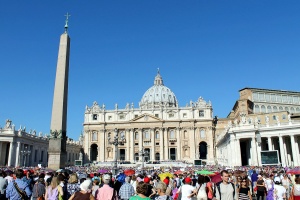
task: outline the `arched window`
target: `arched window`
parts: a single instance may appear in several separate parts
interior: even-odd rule
[[[97,132],[95,131],[93,132],[92,133],[92,141],[97,141]]]
[[[277,106],[273,106],[273,112],[277,112],[278,110]]]
[[[149,131],[145,131],[144,133],[145,139],[150,139],[150,135]]]
[[[184,139],[187,139],[188,137],[187,131],[185,129],[184,134]]]
[[[270,113],[272,112],[272,110],[271,106],[267,106],[267,112]]]
[[[281,105],[279,108],[279,111],[283,111],[283,107]]]
[[[300,108],[298,106],[296,109],[297,114],[298,113],[300,112]]]
[[[266,109],[264,105],[262,105],[261,108],[261,112],[264,113],[266,112]]]
[[[255,110],[254,111],[255,113],[259,113],[260,111],[259,105],[255,105]]]
[[[294,107],[291,107],[290,111],[291,113],[295,113],[295,111]]]
[[[175,132],[176,131],[172,130],[170,132],[170,138],[175,138]]]
[[[285,107],[285,111],[289,111],[289,108],[287,107]]]
[[[157,139],[161,138],[158,136],[160,136],[159,131],[156,131],[155,136],[156,140]]]
[[[201,129],[200,132],[200,138],[205,138],[206,137],[205,130]]]
[[[135,153],[134,156],[135,161],[139,161],[139,154],[137,153]]]
[[[135,140],[138,140],[139,139],[139,135],[138,132],[135,132]]]

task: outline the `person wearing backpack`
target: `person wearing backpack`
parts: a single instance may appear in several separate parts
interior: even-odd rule
[[[227,170],[223,170],[222,169],[221,174],[222,181],[216,184],[215,191],[215,198],[218,200],[237,200],[237,195],[235,186],[233,183],[229,182],[229,174]]]

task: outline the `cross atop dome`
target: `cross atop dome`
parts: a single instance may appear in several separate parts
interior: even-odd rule
[[[157,74],[154,81],[154,85],[164,85],[163,82],[163,80],[160,74],[159,67],[157,73]]]

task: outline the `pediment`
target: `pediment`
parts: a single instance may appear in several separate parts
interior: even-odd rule
[[[148,114],[143,114],[139,116],[138,116],[135,118],[129,121],[132,122],[156,122],[161,121],[161,119],[152,115]]]

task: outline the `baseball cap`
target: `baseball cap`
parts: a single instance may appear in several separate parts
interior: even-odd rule
[[[191,183],[191,178],[189,177],[187,177],[184,179],[185,183]]]
[[[150,178],[149,177],[145,177],[144,179],[144,183],[149,183],[150,182]]]
[[[162,181],[167,185],[169,184],[169,180],[167,178]]]

